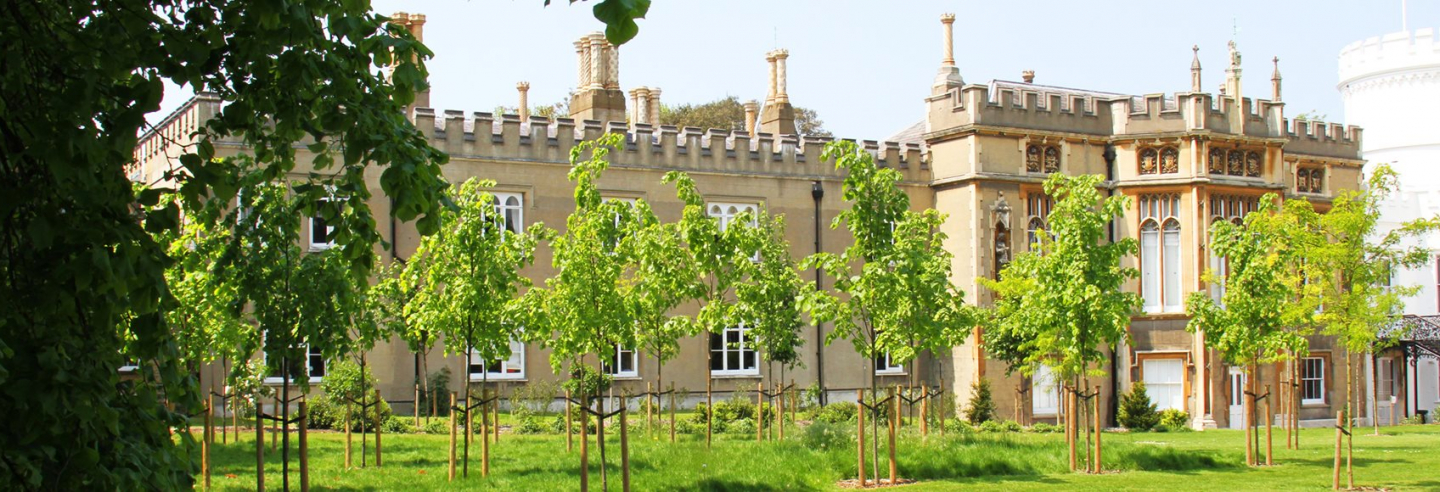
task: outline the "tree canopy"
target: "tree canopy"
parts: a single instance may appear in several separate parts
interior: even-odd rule
[[[718,129],[736,131],[746,130],[746,117],[743,104],[733,95],[706,103],[696,104],[666,105],[662,104],[660,118],[661,124],[682,127],[695,127],[705,129]],[[822,121],[814,110],[796,106],[795,111],[797,132],[802,135],[821,136],[828,137],[832,134],[824,129]]]

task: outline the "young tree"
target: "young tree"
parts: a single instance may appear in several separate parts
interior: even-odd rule
[[[1187,313],[1191,318],[1186,328],[1192,332],[1204,332],[1207,347],[1217,350],[1225,364],[1241,366],[1247,375],[1250,404],[1246,421],[1247,459],[1254,465],[1257,459],[1250,445],[1251,435],[1259,424],[1255,414],[1255,403],[1259,389],[1257,369],[1261,363],[1268,363],[1306,352],[1307,342],[1301,333],[1291,329],[1303,320],[1289,317],[1299,313],[1285,309],[1295,296],[1292,284],[1284,280],[1292,266],[1301,263],[1298,250],[1292,249],[1286,239],[1293,236],[1290,221],[1281,216],[1276,195],[1267,194],[1260,199],[1260,208],[1244,217],[1242,225],[1220,220],[1213,224],[1210,232],[1209,251],[1228,265],[1224,277],[1212,270],[1204,275],[1208,283],[1224,285],[1223,295],[1219,300],[1206,292],[1193,292],[1187,300]]]
[[[593,141],[582,142],[571,150],[572,168],[567,177],[575,183],[575,211],[567,218],[565,231],[552,240],[553,265],[557,273],[545,281],[545,287],[530,290],[526,295],[526,319],[535,323],[547,347],[551,349],[550,362],[557,375],[569,366],[572,374],[584,374],[579,370],[593,354],[595,373],[599,374],[600,384],[585,385],[580,396],[587,409],[600,398],[599,392],[609,385],[603,364],[615,356],[617,347],[636,347],[637,325],[626,290],[626,271],[632,267],[637,241],[634,232],[646,224],[639,218],[649,207],[633,207],[621,201],[603,199],[596,182],[609,164],[606,159],[610,150],[621,145],[620,134],[608,134]],[[605,458],[604,420],[599,419],[597,435],[602,464]],[[608,475],[602,466],[602,481],[608,482]]]
[[[533,263],[536,241],[548,234],[543,224],[535,224],[523,232],[516,232],[496,207],[496,199],[486,189],[494,186],[493,182],[471,178],[450,197],[455,207],[442,213],[440,230],[422,240],[409,268],[418,284],[407,311],[410,329],[443,335],[447,355],[465,354],[464,385],[467,402],[473,382],[470,372],[477,356],[483,365],[510,358],[511,341],[527,339],[526,326],[519,322],[515,313],[518,293],[530,286],[530,281],[520,270]],[[481,388],[488,384],[488,368],[482,371]],[[469,447],[467,438],[465,450],[467,464]],[[411,340],[424,340],[412,335]]]
[[[1103,374],[1104,349],[1126,337],[1131,315],[1141,307],[1141,299],[1136,293],[1123,291],[1124,284],[1137,276],[1136,269],[1121,267],[1122,258],[1138,253],[1137,241],[1129,237],[1113,243],[1106,241],[1107,224],[1124,214],[1130,202],[1125,196],[1101,197],[1097,188],[1102,178],[1097,175],[1066,176],[1054,173],[1044,184],[1046,194],[1056,198],[1056,206],[1046,219],[1050,234],[1042,236],[1038,247],[1020,254],[1002,270],[999,281],[981,281],[996,292],[996,301],[987,322],[986,341],[996,340],[1007,352],[1007,360],[1020,363],[1023,374],[1030,375],[1042,364],[1052,367],[1058,380],[1064,381],[1070,391],[1085,391],[1089,376]],[[1078,416],[1072,412],[1065,421],[1073,430]]]
[[[1394,267],[1414,268],[1425,264],[1431,259],[1432,251],[1423,245],[1407,244],[1407,240],[1440,229],[1440,217],[1416,220],[1382,234],[1377,230],[1381,204],[1398,187],[1398,175],[1386,164],[1374,168],[1364,191],[1348,191],[1338,194],[1328,211],[1318,215],[1318,229],[1326,241],[1306,254],[1307,266],[1313,266],[1315,274],[1309,279],[1318,289],[1321,311],[1314,316],[1326,335],[1336,336],[1346,351],[1346,426],[1352,435],[1347,442],[1347,476],[1353,489],[1353,428],[1360,396],[1360,386],[1354,375],[1358,354],[1374,352],[1389,342],[1378,336],[1381,329],[1392,323],[1402,311],[1404,297],[1415,293],[1418,287],[1387,287]]]
[[[853,142],[843,141],[828,144],[822,158],[835,160],[837,168],[847,172],[842,185],[843,197],[852,206],[838,214],[831,228],[846,227],[855,241],[840,254],[819,253],[805,260],[804,269],[819,267],[833,278],[834,290],[847,297],[843,300],[827,295],[815,295],[806,302],[815,319],[834,323],[834,328],[826,340],[827,344],[839,339],[849,340],[866,361],[873,400],[878,398],[875,360],[884,355],[901,364],[914,360],[922,351],[952,347],[969,335],[975,321],[972,311],[963,304],[964,293],[950,281],[951,254],[942,247],[946,235],[938,230],[945,217],[932,209],[921,212],[910,211],[909,197],[897,186],[902,176],[894,169],[877,167],[871,155]],[[873,443],[878,457],[878,421],[872,424]]]
[[[801,278],[798,265],[791,255],[788,241],[784,239],[785,225],[784,216],[771,216],[763,209],[757,216],[757,226],[745,229],[749,236],[745,249],[758,251],[751,262],[742,262],[744,279],[735,286],[735,295],[737,303],[736,315],[741,319],[748,320],[753,345],[764,361],[781,364],[780,385],[784,385],[784,369],[796,367],[800,360],[799,348],[804,342],[799,331],[804,325],[801,306],[803,298],[813,295],[813,285]],[[776,373],[770,371],[772,379]]]
[[[628,241],[631,263],[622,282],[622,296],[627,300],[627,309],[636,324],[636,348],[657,361],[657,391],[664,392],[663,370],[665,363],[679,354],[679,339],[696,331],[686,316],[672,316],[671,312],[684,301],[695,297],[700,277],[695,262],[684,245],[678,224],[658,221],[643,199],[635,203],[638,226],[631,230]]]

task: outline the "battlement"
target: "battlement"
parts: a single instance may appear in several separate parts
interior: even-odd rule
[[[1288,120],[1285,137],[1289,139],[1285,149],[1291,153],[1348,159],[1360,159],[1363,130],[1359,127],[1314,120],[1297,120]]]
[[[760,133],[751,136],[748,132],[663,125],[659,126],[612,121],[580,120],[532,116],[525,122],[516,114],[471,113],[468,117],[463,111],[447,110],[438,115],[433,108],[416,108],[413,115],[415,126],[430,139],[431,144],[454,158],[533,161],[567,163],[571,149],[580,141],[595,139],[606,133],[625,134],[625,146],[609,154],[614,166],[681,170],[692,172],[718,172],[814,178],[842,176],[832,162],[820,160],[825,145],[831,138]],[[865,140],[860,143],[876,157],[878,165],[899,170],[908,182],[929,183],[930,173],[919,144]]]
[[[1339,57],[1339,81],[1342,86],[1367,77],[1405,69],[1413,66],[1440,64],[1440,41],[1434,28],[1424,28],[1413,31],[1403,31],[1370,38],[1350,44],[1341,50]]]

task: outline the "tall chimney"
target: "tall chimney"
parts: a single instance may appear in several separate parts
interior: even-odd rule
[[[660,88],[653,87],[649,89],[648,107],[644,108],[637,108],[637,110],[644,110],[648,112],[647,123],[654,125],[661,125],[660,114],[661,105],[660,98],[662,92]]]
[[[1203,91],[1202,85],[1201,64],[1198,58],[1198,45],[1192,45],[1193,56],[1191,70],[1192,85],[1191,86],[1191,92],[1198,93]]]
[[[745,119],[744,123],[747,134],[753,136],[755,133],[755,127],[758,110],[758,102],[751,100],[744,103],[743,108],[744,106]]]
[[[396,12],[390,16],[390,24],[403,27],[418,41],[423,41],[423,27],[426,21],[426,16],[423,14],[411,14],[404,12]],[[428,88],[427,89],[417,92],[411,107],[428,107],[430,104],[430,96]],[[393,72],[393,66],[387,70],[387,74]],[[407,109],[407,115],[411,110]]]
[[[946,13],[941,16],[944,34],[944,45],[943,47],[944,57],[942,61],[942,66],[955,66],[953,50],[954,45],[953,40],[953,25],[955,18],[954,13]]]
[[[603,33],[595,32],[580,38],[576,43],[576,50],[581,76],[576,90],[572,95],[570,105],[570,117],[581,120],[588,120],[626,122],[626,94],[619,89],[618,74],[618,52],[606,40]]]
[[[528,122],[530,115],[530,108],[528,102],[528,91],[530,87],[529,83],[525,81],[520,81],[516,86],[519,94],[518,111],[519,118],[521,122]]]
[[[932,85],[932,95],[943,94],[963,86],[964,82],[959,70],[955,63],[953,44],[953,26],[956,16],[952,13],[945,13],[940,18],[943,28],[943,57],[941,66]]]
[[[785,87],[785,61],[788,57],[788,51],[781,49],[767,53],[766,60],[770,63],[771,71],[770,87],[771,95],[767,100],[760,117],[760,132],[776,135],[793,135],[797,134],[794,109],[789,100]]]
[[[649,115],[649,105],[650,91],[644,87],[638,87],[630,91],[631,99],[635,109],[631,113],[631,119],[633,124],[650,124]]]

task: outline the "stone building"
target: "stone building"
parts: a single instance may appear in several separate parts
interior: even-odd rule
[[[1267,100],[1247,97],[1234,43],[1221,94],[1204,93],[1198,51],[1188,91],[1139,96],[1039,85],[1030,71],[1021,80],[966,84],[953,52],[952,14],[942,20],[943,57],[930,94],[916,94],[928,107],[916,124],[887,141],[862,140],[882,165],[900,170],[914,209],[936,208],[948,216],[943,226],[954,261],[954,281],[977,303],[992,302],[977,278],[994,276],[1000,266],[1045,229],[1045,216],[1054,202],[1040,190],[1049,173],[1105,175],[1105,192],[1131,197],[1131,212],[1113,226],[1112,237],[1139,239],[1141,255],[1125,260],[1143,273],[1130,287],[1145,297],[1145,313],[1133,316],[1132,340],[1115,347],[1107,376],[1089,382],[1103,389],[1104,408],[1113,409],[1113,393],[1143,379],[1160,407],[1189,411],[1197,427],[1232,425],[1240,376],[1204,347],[1204,335],[1187,333],[1182,300],[1188,293],[1212,290],[1201,278],[1205,268],[1224,265],[1206,253],[1206,229],[1215,220],[1233,220],[1253,208],[1264,192],[1309,199],[1323,209],[1336,192],[1357,187],[1361,170],[1360,129],[1285,118],[1277,63]],[[494,180],[501,208],[516,227],[539,222],[559,228],[572,207],[567,158],[573,143],[613,131],[627,136],[601,183],[607,197],[648,200],[663,220],[678,220],[682,205],[659,179],[668,170],[689,171],[721,220],[739,210],[764,207],[787,218],[787,238],[795,256],[842,249],[850,239],[847,232],[826,227],[846,205],[840,198],[840,174],[819,156],[827,139],[795,134],[794,111],[786,86],[786,50],[769,52],[770,88],[762,103],[747,105],[750,132],[674,127],[659,120],[660,89],[643,87],[624,92],[620,86],[618,52],[596,33],[577,40],[578,78],[568,118],[549,119],[525,114],[435,112],[422,94],[410,114],[416,126],[451,157],[445,176],[456,184],[474,176]],[[1001,417],[1053,421],[1059,403],[1053,383],[1044,371],[1031,380],[1008,374],[1004,365],[987,357],[977,334],[971,342],[902,366],[880,361],[882,385],[914,378],[943,387],[963,405],[978,377],[993,382]],[[703,391],[707,376],[714,378],[716,391],[753,390],[757,382],[782,378],[752,356],[724,357],[706,368],[706,351],[736,350],[700,337],[683,341],[680,355],[665,368],[666,380],[692,391]],[[805,327],[802,365],[782,375],[802,387],[820,383],[832,399],[854,398],[855,389],[868,385],[870,365],[847,344],[822,345],[828,327]],[[517,343],[511,359],[464,368],[464,356],[433,351],[427,364],[480,380],[482,370],[501,387],[561,378],[551,370],[546,349]],[[137,148],[137,179],[156,176],[176,155],[172,144],[216,111],[220,101],[202,94],[171,115]],[[1324,419],[1344,397],[1330,340],[1316,338],[1312,359],[1305,360],[1304,420]],[[409,401],[420,360],[399,341],[381,345],[369,355],[388,400]],[[620,350],[616,376],[621,386],[637,392],[655,378],[655,362]],[[411,224],[380,227],[395,249],[380,252],[387,262],[412,256],[420,238]],[[543,248],[528,274],[539,281],[551,275],[549,252]],[[399,14],[395,17],[420,35],[425,16]],[[371,203],[377,218],[390,213],[382,192]],[[246,151],[235,142],[216,145],[222,154]],[[1280,368],[1266,366],[1258,376],[1269,382]],[[743,326],[725,335],[744,338]],[[528,84],[519,85],[522,103]]]

